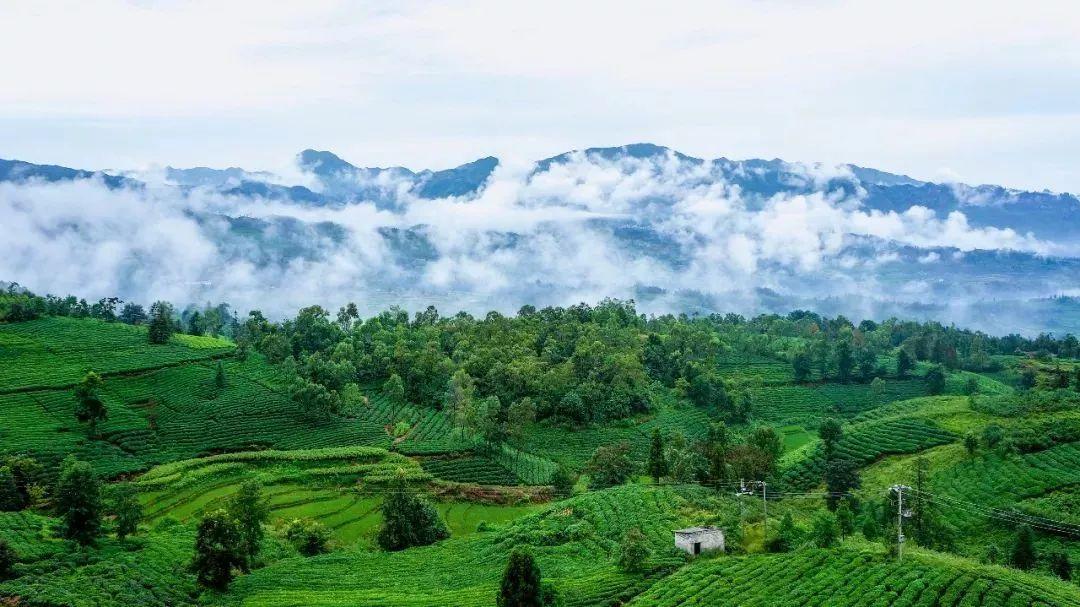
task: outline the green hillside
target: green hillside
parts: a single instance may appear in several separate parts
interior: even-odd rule
[[[870,324],[808,316],[773,317],[643,318],[618,301],[590,308],[525,311],[514,317],[441,317],[429,310],[413,319],[398,312],[338,322],[311,308],[282,324],[251,317],[214,337],[176,332],[163,344],[149,344],[147,328],[102,319],[47,316],[0,326],[0,541],[17,556],[0,592],[12,605],[274,605],[493,605],[507,561],[516,549],[529,549],[549,590],[565,605],[1080,605],[1080,585],[1061,579],[1063,560],[1080,563],[1080,380],[1073,352],[1018,355],[1032,345],[928,324]],[[265,511],[261,547],[223,592],[199,584],[191,566],[201,525],[254,488]],[[86,546],[66,538],[65,489],[73,458],[89,464],[101,484],[102,527]],[[449,538],[395,552],[381,547],[389,507],[406,495],[426,499]],[[673,530],[711,524],[726,531],[729,553],[692,557],[674,548]],[[102,378],[92,395],[108,414],[94,425],[79,419],[81,381],[92,370]],[[130,493],[142,511],[135,533],[121,540],[118,502]],[[326,531],[316,555],[307,557],[292,533],[307,524]],[[904,559],[897,559],[895,485],[905,485]],[[1025,528],[1032,529],[1030,563],[1015,555]]]

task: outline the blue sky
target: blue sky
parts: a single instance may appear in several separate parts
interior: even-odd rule
[[[6,58],[6,86],[0,88],[0,156],[98,169],[201,165],[280,169],[302,148],[332,149],[355,164],[442,168],[491,154],[516,159],[540,158],[574,148],[650,140],[702,157],[761,157],[867,165],[921,177],[1080,193],[1080,36],[1080,5],[1074,2],[840,2],[737,1],[664,3],[626,2],[283,3],[170,1],[47,3],[10,1],[0,3],[0,50]]]

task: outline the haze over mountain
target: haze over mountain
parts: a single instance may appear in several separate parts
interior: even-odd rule
[[[177,302],[228,301],[241,311],[257,308],[277,317],[314,302],[333,308],[352,300],[369,313],[393,304],[419,309],[433,303],[444,310],[511,311],[526,303],[564,305],[610,297],[635,298],[644,311],[784,312],[800,307],[860,318],[894,316],[947,319],[993,332],[1080,332],[1080,200],[1072,194],[1018,191],[995,186],[929,182],[856,165],[828,166],[771,160],[698,159],[650,143],[569,152],[522,166],[488,157],[443,171],[359,167],[327,151],[303,150],[297,157],[297,174],[287,177],[241,168],[166,168],[162,171],[102,173],[0,160],[0,210],[5,218],[6,254],[0,262],[0,277],[39,292],[115,295],[142,302],[163,297]]]

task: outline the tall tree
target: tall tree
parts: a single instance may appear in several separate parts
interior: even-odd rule
[[[14,566],[18,559],[17,555],[6,540],[0,538],[0,581],[6,580],[14,575]]]
[[[858,469],[853,461],[841,459],[833,459],[827,463],[824,476],[828,494],[826,502],[830,510],[836,510],[837,506],[841,500],[847,497],[851,490],[858,488],[861,483],[859,478]]]
[[[586,467],[589,474],[589,486],[593,489],[600,489],[620,485],[629,480],[635,469],[635,465],[630,456],[631,450],[629,443],[625,441],[611,445],[598,447]]]
[[[840,381],[846,383],[851,380],[854,361],[851,343],[846,339],[840,339],[835,346],[835,354],[837,370],[837,376]]]
[[[150,344],[164,344],[168,342],[175,329],[173,318],[174,310],[171,304],[165,301],[157,301],[152,304],[150,311],[150,323],[148,329],[148,336]]]
[[[835,452],[836,447],[842,437],[843,433],[841,424],[836,420],[832,418],[827,418],[822,422],[818,432],[823,445],[826,460],[830,460]]]
[[[96,435],[96,429],[98,422],[107,419],[108,414],[106,406],[100,397],[98,392],[103,383],[102,378],[95,372],[89,371],[75,388],[74,393],[76,404],[74,411],[75,417],[79,422],[88,424],[91,436]]]
[[[665,456],[663,439],[660,432],[659,428],[655,428],[652,435],[651,444],[647,465],[648,472],[653,478],[656,484],[659,484],[661,478],[667,475],[669,470],[668,462]]]
[[[641,530],[635,527],[629,530],[624,536],[621,547],[619,563],[623,571],[634,573],[646,570],[651,553],[647,538]]]
[[[536,563],[532,553],[524,549],[516,548],[511,554],[503,574],[497,601],[498,607],[542,607],[544,603],[540,569]]]
[[[897,376],[902,379],[907,377],[913,368],[914,364],[906,349],[900,348],[897,355],[896,372]]]
[[[63,520],[62,531],[64,537],[75,540],[82,545],[92,544],[100,533],[102,522],[102,503],[100,482],[90,463],[69,459],[64,462],[57,486],[56,504],[58,513]]]
[[[731,445],[731,436],[724,422],[714,422],[710,427],[706,442],[710,481],[716,485],[718,489],[722,489],[724,483],[730,480],[728,461],[728,455]]]
[[[227,508],[227,513],[236,523],[239,530],[241,551],[245,559],[245,567],[249,569],[261,547],[263,536],[263,526],[269,518],[269,504],[262,492],[261,486],[257,481],[249,480],[243,483],[240,489],[229,501]]]
[[[812,369],[812,362],[810,353],[805,350],[801,349],[793,354],[792,363],[795,381],[799,383],[805,382],[809,379]]]
[[[9,466],[0,466],[0,511],[15,511],[21,509],[23,505],[23,499],[19,492],[14,475]]]
[[[1068,581],[1072,581],[1072,565],[1069,558],[1068,553],[1063,550],[1056,550],[1050,555],[1049,562],[1050,570],[1061,579]]]
[[[236,522],[223,510],[217,510],[205,515],[199,523],[196,536],[195,552],[192,567],[196,574],[197,580],[200,586],[221,590],[226,589],[234,577],[234,569],[243,567],[245,562],[241,532]]]
[[[1036,563],[1036,557],[1034,545],[1034,535],[1030,526],[1025,525],[1021,525],[1018,530],[1011,554],[1010,562],[1015,567],[1022,570],[1028,570],[1034,567]]]
[[[840,504],[836,511],[836,519],[841,539],[845,539],[854,532],[855,526],[855,519],[854,514],[849,505],[850,500],[843,500]]]
[[[115,517],[116,529],[116,535],[122,542],[128,536],[136,533],[143,514],[142,506],[138,499],[138,493],[131,484],[122,484],[116,488],[113,497],[111,507],[112,512]]]
[[[215,374],[214,380],[215,386],[218,390],[223,390],[226,386],[227,382],[225,373],[222,362],[218,361],[216,365]]]
[[[449,531],[438,512],[430,502],[411,487],[402,472],[396,476],[381,506],[383,524],[378,533],[378,542],[384,550],[395,551],[415,546],[428,545],[445,538],[449,537]]]
[[[944,392],[946,380],[945,371],[944,367],[940,364],[936,364],[926,371],[925,379],[927,383],[928,392],[932,395],[938,395]]]

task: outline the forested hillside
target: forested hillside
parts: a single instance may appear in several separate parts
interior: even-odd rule
[[[39,296],[14,289],[0,295],[0,593],[5,605],[793,605],[1080,605],[1071,565],[1080,561],[1080,351],[1074,336],[993,336],[935,323],[827,318],[809,312],[757,316],[645,316],[625,301],[474,316],[392,310],[365,319],[350,305],[333,314],[314,305],[279,323],[255,311],[240,318],[226,304],[191,308]],[[673,531],[701,525],[724,529],[727,551],[692,556],[674,548]]]

